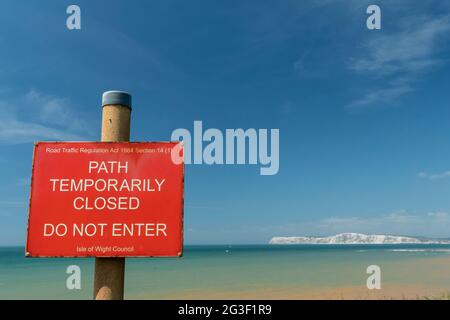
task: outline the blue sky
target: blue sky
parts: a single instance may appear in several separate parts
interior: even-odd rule
[[[169,140],[173,130],[179,128],[192,129],[194,120],[202,120],[204,128],[280,128],[280,170],[276,176],[260,176],[258,166],[225,166],[190,165],[186,167],[185,222],[186,243],[266,243],[272,236],[305,235],[326,235],[342,232],[386,233],[440,237],[450,237],[450,89],[450,37],[450,5],[442,1],[260,1],[76,1],[82,11],[82,31],[69,31],[65,26],[68,1],[14,1],[4,0],[0,17],[0,212],[0,245],[23,245],[25,238],[33,140],[100,140],[101,92],[113,89],[128,90],[133,96],[132,141]],[[369,4],[378,4],[382,11],[382,30],[366,29],[366,9]]]

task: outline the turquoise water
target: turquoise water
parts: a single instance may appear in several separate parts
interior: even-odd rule
[[[439,291],[450,291],[450,245],[378,245],[374,246],[366,245],[323,246],[317,245],[239,245],[227,246],[186,246],[183,258],[145,259],[140,258],[126,259],[126,299],[162,298],[280,298],[297,294],[304,294],[313,290],[335,288],[356,287],[365,288],[367,276],[366,271],[367,266],[374,264],[381,266],[383,287],[392,286],[408,288],[412,286],[425,289],[435,289]],[[93,259],[49,259],[24,258],[22,247],[2,247],[0,251],[0,299],[88,299],[92,298]],[[81,290],[66,290],[66,268],[70,265],[78,265],[82,270]]]

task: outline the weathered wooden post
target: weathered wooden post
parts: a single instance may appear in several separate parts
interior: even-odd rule
[[[101,142],[118,142],[129,141],[130,137],[131,101],[131,95],[125,92],[119,91],[108,91],[103,94],[102,99],[102,119]],[[124,285],[125,263],[125,258],[95,258],[94,289],[94,299],[99,300],[122,300],[124,296]]]

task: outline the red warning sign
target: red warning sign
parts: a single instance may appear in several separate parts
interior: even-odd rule
[[[179,142],[122,143],[94,142],[83,143],[73,142],[40,143],[35,144],[33,164],[26,255],[34,257],[138,257],[181,256],[183,236],[183,198],[184,166],[181,153],[183,152]],[[174,162],[174,154],[178,154],[178,160]]]

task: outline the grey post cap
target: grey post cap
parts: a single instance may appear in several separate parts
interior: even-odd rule
[[[108,91],[103,93],[102,98],[102,107],[106,105],[121,105],[126,106],[131,109],[132,109],[132,98],[130,94],[126,92],[122,91]]]

